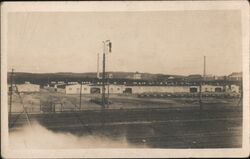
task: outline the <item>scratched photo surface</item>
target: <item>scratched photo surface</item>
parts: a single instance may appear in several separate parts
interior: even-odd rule
[[[7,40],[6,44],[7,66],[7,94],[9,145],[10,149],[63,149],[116,148],[143,149],[152,148],[175,149],[242,148],[243,120],[243,70],[242,47],[242,19],[240,10],[176,10],[162,11],[123,11],[53,12],[11,12],[7,14]]]

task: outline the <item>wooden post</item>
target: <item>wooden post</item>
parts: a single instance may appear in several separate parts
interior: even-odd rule
[[[108,76],[108,87],[107,90],[108,88],[107,92],[108,90],[107,94],[108,92],[107,97],[107,109],[109,106],[109,74]]]
[[[81,112],[81,104],[82,92],[82,82],[81,80],[80,91],[80,102],[79,100],[80,104],[79,102],[79,108]]]
[[[102,105],[104,109],[105,107],[105,51],[103,54],[103,66],[102,81]]]
[[[200,111],[202,111],[202,81],[200,81],[199,90],[199,99]]]

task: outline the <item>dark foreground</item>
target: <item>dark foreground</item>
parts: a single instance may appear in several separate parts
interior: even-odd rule
[[[229,108],[205,109],[201,111],[197,108],[155,109],[133,109],[99,110],[91,110],[79,112],[67,112],[53,113],[33,114],[29,114],[30,122],[37,121],[48,129],[57,132],[69,132],[76,135],[99,135],[108,137],[115,139],[124,136],[130,144],[140,145],[155,148],[237,148],[241,147],[242,139],[242,110],[238,107]],[[12,114],[10,125],[10,132],[18,130],[20,126],[27,123],[25,115]]]

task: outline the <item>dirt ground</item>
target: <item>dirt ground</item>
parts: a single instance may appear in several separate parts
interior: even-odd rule
[[[154,148],[237,148],[241,147],[242,141],[242,112],[239,107],[230,109],[209,109],[201,111],[198,109],[189,108],[185,109],[167,109],[163,108],[155,109],[108,109],[104,111],[102,110],[91,110],[72,112],[51,113],[33,114],[29,114],[29,119],[31,123],[38,123],[47,129],[57,134],[67,134],[69,133],[80,137],[89,136],[100,136],[103,138],[109,138],[113,140],[117,140],[124,137],[128,143],[134,145],[139,145]],[[23,125],[27,124],[27,119],[24,114],[20,116],[13,113],[9,131],[13,133],[20,131]],[[100,145],[96,144],[95,148],[99,148]],[[37,136],[36,132],[33,136]],[[118,146],[114,148],[120,148]]]

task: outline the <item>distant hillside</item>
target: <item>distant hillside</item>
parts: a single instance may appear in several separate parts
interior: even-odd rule
[[[96,72],[78,73],[65,72],[51,73],[32,73],[20,72],[16,72],[15,71],[14,76],[15,83],[23,83],[26,81],[28,81],[32,83],[40,84],[44,84],[48,82],[55,81],[66,81],[64,82],[75,81],[93,80],[97,80],[96,76]],[[152,80],[156,81],[161,80],[165,80],[171,76],[175,78],[182,78],[186,76],[171,75],[159,74],[144,73],[140,73],[142,77],[142,80]],[[113,75],[113,79],[128,79],[133,77],[134,73],[135,72],[110,72],[108,73]],[[9,71],[8,74],[8,83],[10,79],[10,77],[9,79],[11,73]],[[101,77],[102,73],[100,73]]]

